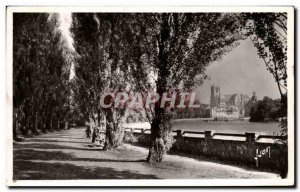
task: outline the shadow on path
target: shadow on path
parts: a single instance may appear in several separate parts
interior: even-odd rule
[[[49,163],[41,162],[19,161],[14,162],[14,170],[18,170],[18,174],[14,174],[14,180],[42,180],[65,179],[154,179],[158,177],[150,174],[143,174],[131,172],[126,170],[124,171],[118,171],[112,168],[107,168],[97,167],[92,169],[81,166],[76,166],[71,164],[65,163]]]
[[[52,143],[50,142],[57,143],[72,143],[87,144],[91,144],[91,138],[90,141],[79,141],[67,140],[67,138],[62,139],[64,140],[47,139],[33,139],[29,141],[32,142],[39,142]]]
[[[32,149],[23,149],[21,150],[15,150],[14,157],[15,160],[16,158],[16,161],[31,160],[48,160],[71,161],[80,161],[99,162],[146,162],[146,160],[144,159],[135,160],[121,159],[114,159],[94,158],[79,158],[75,156],[70,153],[66,153],[58,151],[39,151]]]
[[[141,164],[145,163],[145,159],[139,159],[138,157],[126,159],[107,155],[112,152],[102,150],[99,148],[91,148],[83,146],[88,143],[83,137],[82,142],[70,139],[70,141],[66,140],[69,139],[58,135],[56,139],[54,136],[48,138],[55,138],[55,140],[47,139],[43,139],[43,137],[36,137],[19,143],[15,142],[13,145],[13,180],[40,180],[63,179],[153,179],[158,178],[154,175],[146,173],[143,174],[136,170],[130,170],[125,166],[129,163],[134,163]],[[127,163],[123,165],[121,169],[116,169],[111,166],[111,163]],[[94,154],[99,153],[99,156]]]
[[[31,144],[33,143],[29,143],[27,144],[14,144],[14,149],[18,149],[22,150],[27,149],[67,149],[74,150],[91,151],[104,151],[100,148],[89,148],[82,145],[82,147],[75,147],[63,145],[52,144],[44,143],[37,143]],[[86,144],[88,143],[82,142],[82,144]],[[67,141],[66,143],[68,143]],[[16,147],[17,146],[19,147]]]

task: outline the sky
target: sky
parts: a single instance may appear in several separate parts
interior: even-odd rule
[[[70,32],[70,28],[72,23],[72,19],[71,14],[70,12],[66,12],[64,13],[59,13],[59,19],[60,25],[59,27],[61,31],[63,36],[66,37],[68,44],[71,49],[73,49],[73,39],[71,37]]]
[[[65,12],[63,13],[59,13],[59,20],[60,24],[59,29],[61,30],[62,34],[66,39],[68,43],[69,48],[72,50],[74,50],[73,43],[73,38],[71,36],[70,29],[72,22],[72,17],[70,12]],[[68,78],[72,79],[75,75],[74,68],[74,64],[71,66],[70,77]]]
[[[279,90],[271,73],[267,69],[262,59],[258,57],[256,49],[250,39],[247,39],[240,42],[241,43],[230,52],[223,56],[222,60],[211,63],[207,68],[206,73],[210,78],[210,80],[206,80],[202,86],[197,88],[197,95],[201,103],[210,104],[210,85],[220,86],[221,94],[229,94],[240,93],[252,96],[252,92],[256,92],[258,99],[262,99],[264,96],[268,96],[274,99],[280,98]],[[63,34],[66,38],[71,49],[73,49],[73,39],[71,38],[69,29],[72,21],[71,13],[60,13],[60,28]],[[74,78],[74,66],[72,66],[70,78]]]
[[[239,93],[246,94],[252,97],[252,94],[255,90],[258,99],[262,99],[264,96],[268,96],[274,99],[280,98],[279,90],[275,81],[271,73],[267,70],[263,60],[258,57],[256,49],[250,39],[247,39],[240,42],[241,43],[230,52],[223,56],[222,60],[212,63],[207,67],[206,72],[210,80],[206,80],[202,86],[197,88],[197,94],[201,101],[199,102],[209,104],[210,102],[210,85],[220,86],[221,94],[230,94]]]

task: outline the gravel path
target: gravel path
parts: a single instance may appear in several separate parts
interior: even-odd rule
[[[222,178],[278,178],[277,174],[254,171],[250,171],[243,168],[205,161],[201,161],[190,158],[173,155],[167,155],[164,162],[157,164],[150,164],[144,161],[147,156],[147,149],[126,144],[118,149],[111,151],[104,151],[99,148],[90,146],[90,139],[84,138],[84,128],[73,128],[71,129],[49,133],[27,139],[22,142],[14,143],[14,164],[13,166],[14,180],[59,179],[179,179]]]

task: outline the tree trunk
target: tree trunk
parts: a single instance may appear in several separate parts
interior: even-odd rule
[[[46,125],[45,118],[42,118],[39,125],[41,129],[42,133],[46,133]]]
[[[106,116],[106,136],[104,146],[104,150],[113,149],[114,149],[121,145],[123,141],[124,135],[124,131],[119,127],[118,126],[114,120],[113,116],[114,116],[112,109],[111,108],[107,110],[105,114]]]
[[[45,112],[41,113],[40,112],[38,124],[39,128],[41,131],[41,133],[44,133],[45,131],[45,126],[46,128],[45,124],[45,120],[44,113]]]
[[[50,120],[50,124],[49,128],[52,132],[53,128],[53,123],[52,116],[51,114]]]
[[[34,118],[34,125],[32,127],[34,128],[32,130],[34,131],[32,131],[34,135],[38,135],[38,130],[37,132],[38,128],[38,114],[36,111]]]
[[[99,108],[97,111],[97,125],[100,129],[101,119],[101,113]]]
[[[51,124],[50,126],[51,121],[50,120],[50,116],[49,118],[46,114],[45,119],[45,132],[49,131],[51,128]]]
[[[18,131],[17,131],[19,127],[18,124],[19,126],[19,122],[17,116],[18,118],[17,114],[14,114],[13,121],[13,140],[16,141],[20,141],[20,138],[18,136]]]
[[[172,130],[171,123],[171,119],[172,117],[170,113],[166,110],[165,106],[160,106],[162,99],[162,97],[163,93],[167,91],[167,86],[166,88],[167,82],[168,72],[165,67],[162,67],[159,72],[159,76],[158,78],[159,80],[157,84],[157,92],[160,96],[159,102],[155,103],[154,113],[154,117],[151,123],[151,138],[150,142],[149,153],[147,159],[148,162],[161,162],[163,159],[164,154],[169,150],[172,144],[172,137],[170,136],[171,128]]]
[[[166,112],[164,108],[158,108],[155,112],[155,116],[151,124],[151,137],[150,142],[149,153],[147,159],[148,162],[159,162],[163,161],[164,154],[169,150],[172,145],[172,138],[170,134],[171,132],[171,115]]]
[[[16,141],[18,137],[17,132],[17,130],[18,122],[16,118],[14,118],[13,121],[13,140],[15,140]]]
[[[274,66],[275,64],[275,80],[276,80],[279,91],[281,98],[282,101],[284,96],[285,95],[283,95],[281,87],[279,78],[277,69],[277,65],[275,62]]]
[[[41,121],[40,119],[40,125],[42,132],[42,133],[46,133],[47,125],[47,121],[46,123],[47,119],[45,116],[45,114],[42,114],[40,117]]]
[[[57,124],[57,130],[61,129],[61,123],[58,119]]]
[[[21,134],[24,136],[26,136],[28,132],[28,129],[26,125],[26,119],[25,122],[21,123],[20,128]]]
[[[164,106],[162,108],[160,105],[163,93],[167,91],[168,84],[168,80],[170,73],[169,69],[168,62],[167,50],[166,45],[169,39],[170,35],[169,17],[168,14],[162,15],[162,22],[161,27],[160,34],[157,40],[158,42],[158,61],[157,65],[158,69],[158,76],[156,85],[157,89],[157,93],[158,93],[160,97],[159,102],[155,102],[154,117],[151,124],[151,138],[150,142],[149,153],[147,159],[148,162],[162,162],[164,154],[168,151],[172,144],[172,138],[170,137],[171,127],[171,116],[166,110]]]
[[[111,123],[107,122],[106,125],[106,135],[104,147],[104,150],[108,150],[113,149],[117,147],[117,144],[115,139],[115,135],[113,131],[113,125]]]
[[[67,130],[69,126],[69,123],[67,119],[65,119],[64,122],[64,129]]]
[[[32,125],[32,120],[31,122],[32,119],[29,115],[26,119],[26,127],[28,131],[26,135],[26,136],[30,136],[30,130],[32,134],[34,131],[34,129]]]
[[[96,131],[96,127],[94,127],[92,135],[92,143],[95,143],[96,135],[97,137]]]

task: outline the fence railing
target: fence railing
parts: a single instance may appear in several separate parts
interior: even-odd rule
[[[215,139],[213,138],[217,136],[230,137],[242,137],[246,139],[246,141],[259,141],[260,139],[264,139],[283,140],[287,140],[287,136],[273,135],[256,135],[255,133],[251,133],[245,132],[245,134],[233,133],[222,133],[210,131],[188,131],[178,130],[174,130],[171,132],[176,133],[177,138],[178,137],[190,137],[186,135],[188,134],[192,134],[197,136],[198,135],[202,135],[207,139]],[[151,130],[148,128],[127,128],[129,127],[125,128],[125,131],[133,132],[137,132],[138,131],[141,133],[147,134],[146,132]]]
[[[243,164],[247,166],[253,167],[253,166],[261,168],[264,170],[269,169],[267,170],[285,171],[287,164],[287,146],[282,144],[275,139],[286,140],[287,137],[275,135],[258,135],[254,133],[224,133],[209,131],[196,131],[172,130],[173,135],[176,139],[172,145],[172,150],[189,154],[203,156],[210,158],[217,159],[231,163]],[[131,132],[136,138],[129,137],[128,143],[136,142],[147,147],[151,138],[149,133],[151,133],[149,128],[131,128],[127,127],[124,131]]]

